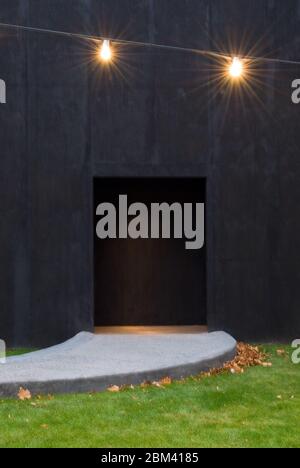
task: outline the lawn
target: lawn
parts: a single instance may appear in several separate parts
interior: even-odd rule
[[[244,374],[236,375],[228,374],[175,383],[165,388],[140,388],[117,393],[109,393],[57,396],[25,401],[1,400],[0,405],[0,447],[96,447],[100,448],[131,447],[193,448],[214,447],[300,447],[300,365],[292,364],[289,356],[277,356],[278,345],[265,347],[274,366],[269,368],[258,367],[247,370]]]
[[[16,356],[21,355],[34,351],[33,349],[23,348],[19,348],[15,349],[12,349],[7,351],[7,355],[10,356]]]

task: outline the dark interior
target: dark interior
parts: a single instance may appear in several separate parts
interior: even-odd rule
[[[147,204],[150,213],[150,204],[166,202],[195,203],[205,202],[205,179],[173,179],[169,178],[143,179],[97,178],[94,185],[95,241],[95,272],[94,290],[95,294],[95,326],[155,326],[206,325],[206,248],[199,250],[185,250],[185,239],[135,239],[100,240],[96,235],[96,224],[99,219],[96,215],[96,208],[100,203],[109,202],[118,207],[119,195],[128,195],[128,205],[134,202],[141,202]]]

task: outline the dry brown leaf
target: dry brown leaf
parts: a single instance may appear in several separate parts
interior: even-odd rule
[[[158,382],[162,385],[171,385],[172,383],[172,379],[170,377],[166,377],[162,379]]]
[[[285,350],[283,349],[277,349],[277,355],[279,356],[283,356],[283,357],[287,354]]]
[[[205,372],[201,374],[201,376],[208,377],[219,375],[226,372],[234,374],[243,374],[246,368],[257,366],[271,367],[272,363],[266,361],[267,356],[256,347],[243,343],[238,343],[237,348],[237,354],[234,360],[226,363],[224,365],[222,368],[211,369],[209,372]]]
[[[32,398],[30,391],[27,389],[23,389],[25,388],[20,387],[18,394],[18,399],[22,401],[29,400]]]
[[[151,386],[152,384],[152,382],[148,381],[143,382],[140,386],[142,388],[147,388]]]
[[[120,392],[120,387],[116,385],[112,385],[114,386],[110,386],[107,390],[107,391],[112,393],[116,393]]]
[[[159,388],[162,388],[162,384],[161,386],[160,382],[154,381],[152,382],[152,386]]]
[[[262,365],[264,367],[272,367],[273,364],[270,362],[263,362]]]
[[[163,386],[159,380],[159,382],[155,381],[153,383],[152,381],[152,386],[162,389],[165,389],[164,384]]]
[[[48,429],[49,426],[46,424],[42,424],[40,427],[43,429]]]
[[[123,385],[120,387],[120,391],[126,391],[133,390],[135,389],[134,385]]]

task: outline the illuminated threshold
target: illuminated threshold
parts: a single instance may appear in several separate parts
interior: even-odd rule
[[[95,327],[95,334],[112,334],[129,335],[133,334],[140,335],[147,335],[182,334],[194,334],[207,333],[208,331],[207,326],[201,326],[195,325],[197,326],[123,326],[101,327]]]

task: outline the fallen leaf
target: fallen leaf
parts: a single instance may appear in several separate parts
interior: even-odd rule
[[[49,426],[46,424],[42,424],[40,427],[43,429],[48,429]]]
[[[263,362],[262,365],[264,367],[271,367],[274,365],[270,362]]]
[[[231,361],[224,364],[224,366],[220,368],[212,369],[208,372],[201,373],[201,377],[210,377],[226,373],[237,374],[243,374],[247,368],[256,366],[271,367],[273,363],[266,362],[267,355],[261,351],[257,346],[253,346],[241,342],[237,344],[237,354],[234,360]]]
[[[22,401],[29,400],[32,398],[30,391],[27,389],[23,389],[25,388],[20,387],[18,394],[18,399]]]
[[[136,388],[132,385],[123,385],[120,387],[120,391],[126,391],[133,390]]]
[[[147,388],[151,386],[152,384],[152,382],[148,381],[143,382],[140,386],[142,387],[140,388]]]
[[[277,355],[280,356],[285,356],[286,355],[286,351],[283,349],[278,349],[277,351]]]
[[[163,387],[160,382],[154,381],[153,383],[152,381],[152,386],[159,388],[163,388]]]
[[[171,385],[172,383],[172,379],[170,377],[166,377],[162,379],[158,382],[162,385]]]
[[[115,393],[120,392],[120,387],[116,385],[112,386],[107,389],[108,392]]]

